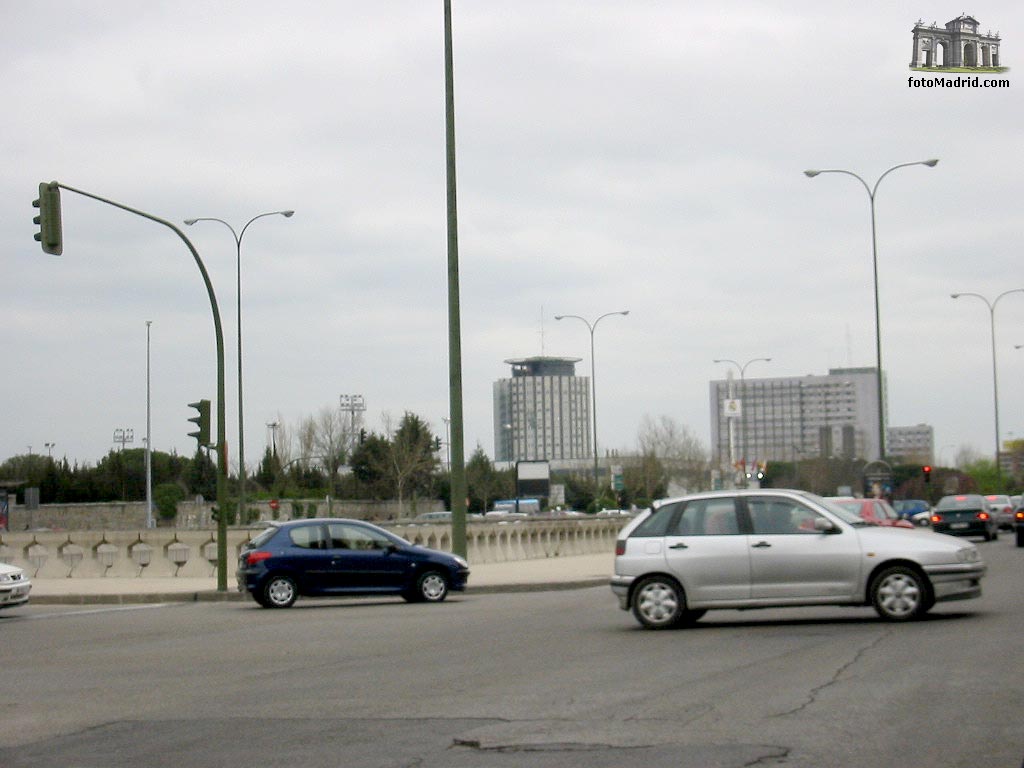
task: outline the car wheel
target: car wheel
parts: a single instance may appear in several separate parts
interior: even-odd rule
[[[928,610],[933,603],[930,586],[925,578],[915,570],[904,566],[892,566],[881,571],[873,580],[870,593],[872,604],[879,616],[888,621],[908,621],[918,618]]]
[[[640,624],[649,629],[665,629],[695,621],[704,613],[700,611],[690,611],[686,609],[685,596],[681,587],[672,579],[661,577],[649,577],[644,579],[637,585],[633,597],[633,614]]]
[[[298,596],[296,584],[292,578],[285,576],[272,576],[264,583],[258,603],[266,608],[288,608],[293,605]]]
[[[447,579],[440,573],[435,571],[429,571],[420,575],[413,590],[405,596],[408,602],[443,602],[449,592]]]

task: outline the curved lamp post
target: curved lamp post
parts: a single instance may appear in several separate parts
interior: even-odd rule
[[[998,392],[994,315],[997,304],[1004,296],[1014,293],[1024,293],[1024,288],[1006,290],[991,301],[981,294],[968,292],[952,293],[951,298],[956,299],[963,297],[975,297],[984,302],[990,311],[990,323],[991,345],[993,380],[994,417],[995,431],[995,456],[997,477],[1001,475],[1001,460]]]
[[[741,414],[740,412],[741,428],[741,439],[744,465],[743,469],[745,480],[747,476],[747,451],[748,449],[746,437],[745,418],[746,413],[745,392],[745,370],[751,363],[758,362],[769,362],[773,359],[769,357],[761,357],[748,360],[742,365],[736,361],[731,359],[714,359],[713,362],[717,364],[722,363],[726,363],[734,365],[739,370],[740,374]]]
[[[615,315],[627,316],[630,310],[610,312],[602,315],[592,322],[579,315],[561,315],[555,316],[556,320],[571,318],[578,319],[586,325],[590,334],[591,360],[591,384],[593,427],[593,453],[594,469],[595,503],[599,495],[598,443],[597,436],[596,391],[596,372],[594,352],[594,333],[599,322],[604,318]]]
[[[293,209],[263,213],[251,218],[238,232],[225,220],[212,217],[201,217],[183,220],[186,225],[192,225],[201,221],[212,221],[221,223],[231,231],[236,243],[237,310],[237,337],[238,401],[238,414],[239,434],[238,441],[239,463],[239,489],[238,521],[243,522],[245,506],[245,487],[246,475],[244,455],[244,427],[243,404],[242,369],[242,335],[241,312],[241,242],[247,228],[256,220],[268,216],[279,215],[290,218],[294,213]]]
[[[807,170],[803,172],[809,179],[825,173],[835,173],[849,175],[860,181],[869,195],[870,203],[875,316],[876,334],[876,347],[878,427],[879,457],[881,460],[885,455],[885,441],[883,399],[880,320],[879,299],[878,260],[876,233],[875,197],[880,183],[891,172],[901,168],[919,165],[935,167],[939,161],[937,158],[928,160],[899,164],[888,169],[880,176],[872,188],[860,175],[847,170],[837,169]]]

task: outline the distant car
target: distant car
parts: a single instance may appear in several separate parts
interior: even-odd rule
[[[932,529],[937,532],[958,536],[982,536],[986,542],[998,539],[998,528],[985,498],[977,494],[944,495],[932,512]]]
[[[928,501],[921,499],[907,499],[893,501],[893,507],[901,519],[907,520],[915,524],[920,524],[915,519],[916,516],[922,515],[926,518],[930,517],[931,506]]]
[[[704,493],[656,502],[651,512],[637,516],[622,529],[617,539],[614,572],[610,585],[623,610],[631,610],[637,621],[647,629],[663,629],[696,622],[710,609],[740,609],[820,605],[872,606],[884,620],[905,621],[919,618],[937,602],[979,597],[986,568],[975,545],[926,531],[906,532],[869,524],[858,515],[805,491],[753,489]]]
[[[913,514],[910,520],[915,526],[926,527],[931,526],[931,520],[932,512],[931,507],[927,509]]]
[[[1008,495],[996,495],[994,494],[985,496],[989,509],[993,516],[998,529],[1014,530],[1014,508],[1013,503]]]
[[[0,563],[0,609],[27,604],[30,598],[31,582],[24,570],[18,567]]]
[[[853,512],[868,522],[882,526],[904,528],[912,528],[915,526],[911,522],[900,518],[897,512],[883,499],[870,498],[862,499],[847,497],[827,497],[828,501],[839,504]]]
[[[289,608],[299,596],[330,597],[365,595],[398,595],[410,602],[441,602],[452,591],[463,591],[469,575],[468,563],[461,557],[415,545],[390,532],[364,521],[341,519],[311,519],[272,524],[244,547],[240,554],[237,572],[238,589],[251,595],[264,608]]]
[[[411,520],[414,524],[437,523],[450,523],[452,520],[452,512],[448,511],[437,511],[433,512],[421,513]]]

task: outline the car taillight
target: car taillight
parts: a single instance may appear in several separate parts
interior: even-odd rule
[[[990,517],[988,513],[983,511],[977,513],[977,518],[980,520],[986,521],[986,520],[990,519]]]
[[[616,556],[620,556],[625,554],[626,548],[626,540],[617,540],[616,544],[615,551]]]
[[[942,522],[942,516],[938,514],[933,514],[930,519],[932,523],[938,523]]]
[[[1015,519],[1018,521],[1024,522],[1024,510],[1020,510],[1015,513]]]
[[[271,553],[263,551],[252,551],[246,554],[246,565],[250,566],[254,565],[271,557]]]

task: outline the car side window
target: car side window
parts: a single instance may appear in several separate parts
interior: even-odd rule
[[[740,532],[737,518],[735,502],[733,498],[716,498],[712,499],[699,499],[687,503],[670,534],[680,536],[736,535]]]
[[[389,540],[361,526],[336,523],[328,525],[330,547],[334,549],[365,550],[385,549],[391,544]]]
[[[751,497],[746,500],[753,527],[754,534],[768,535],[773,534],[815,534],[819,533],[815,526],[815,519],[822,516],[796,501],[785,499]]]
[[[669,525],[680,508],[680,504],[669,504],[659,508],[639,524],[635,530],[631,533],[629,537],[660,537],[666,535]]]
[[[307,549],[324,549],[328,547],[324,535],[322,527],[317,523],[316,525],[305,525],[295,527],[289,530],[289,536],[292,544],[297,547]]]

